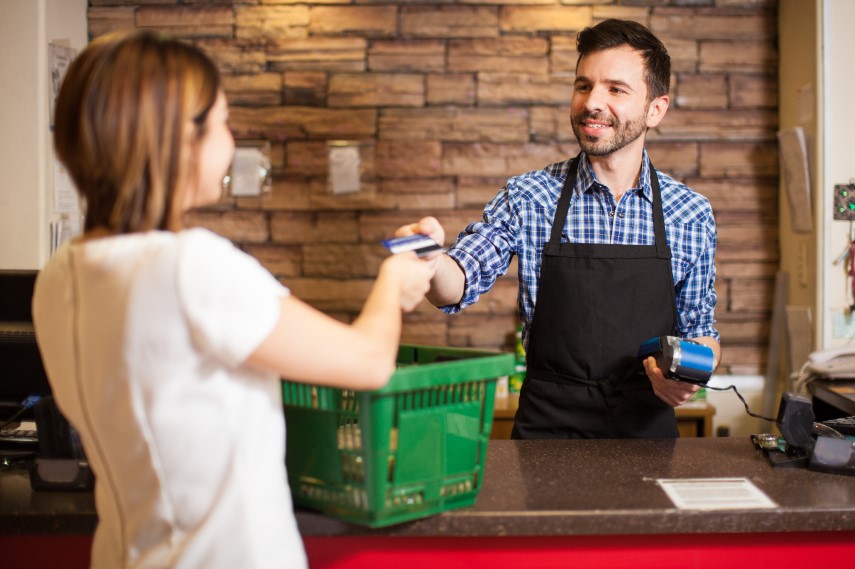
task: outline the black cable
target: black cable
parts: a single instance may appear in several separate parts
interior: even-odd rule
[[[13,422],[25,412],[29,409],[32,409],[35,404],[37,403],[40,398],[40,396],[33,395],[28,397],[20,403],[19,409],[8,419],[3,422],[0,426],[0,432]]]
[[[707,385],[706,388],[711,389],[718,391],[725,391],[731,388],[743,404],[745,408],[746,412],[749,416],[765,420],[773,423],[777,421],[776,419],[770,418],[751,412],[749,406],[744,398],[738,391],[734,384],[726,387],[714,387]]]
[[[28,408],[22,405],[11,417],[3,422],[0,426],[0,431],[4,430],[7,426],[11,424],[26,411]]]

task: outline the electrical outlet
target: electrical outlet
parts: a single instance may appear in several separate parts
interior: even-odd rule
[[[846,220],[851,221],[855,220],[855,184],[838,184],[834,186],[834,203],[833,220]]]
[[[271,183],[270,175],[271,167],[269,156],[269,143],[265,146],[258,147],[238,146],[235,150],[229,181],[232,196],[259,196],[265,191],[269,191]]]
[[[834,312],[832,315],[833,330],[832,331],[834,339],[851,339],[855,338],[855,315],[847,311],[843,311],[839,312]]]
[[[344,141],[328,142],[328,188],[330,193],[335,195],[357,193],[361,190],[361,165],[360,148],[358,144]]]

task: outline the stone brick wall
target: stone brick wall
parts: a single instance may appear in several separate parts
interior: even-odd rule
[[[654,164],[711,198],[719,226],[717,314],[725,348],[721,372],[762,373],[765,363],[774,276],[777,266],[777,5],[776,0],[249,0],[90,0],[88,15],[90,36],[127,26],[160,30],[198,44],[217,61],[224,75],[236,138],[269,140],[274,171],[272,191],[258,198],[240,198],[194,214],[192,223],[213,228],[255,256],[304,300],[344,322],[356,316],[385,252],[378,243],[400,225],[431,213],[444,223],[451,241],[510,176],[562,160],[578,151],[570,126],[568,109],[576,61],[575,34],[584,27],[611,16],[638,20],[653,29],[673,55],[672,106],[662,125],[647,137]],[[516,279],[514,266],[489,295],[462,314],[449,318],[426,303],[406,317],[404,341],[443,345],[509,348],[516,325]],[[327,141],[348,140],[359,144],[362,190],[354,194],[332,195],[327,186]]]

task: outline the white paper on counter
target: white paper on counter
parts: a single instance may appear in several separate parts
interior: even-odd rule
[[[665,492],[678,509],[708,510],[774,508],[778,505],[746,478],[691,478],[689,479],[656,479],[657,483]]]

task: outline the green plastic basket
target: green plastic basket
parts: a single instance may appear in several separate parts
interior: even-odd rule
[[[287,426],[287,466],[294,502],[341,520],[371,527],[381,527],[429,516],[440,512],[473,504],[482,484],[487,445],[492,424],[496,378],[514,372],[514,354],[455,348],[401,345],[398,357],[398,367],[387,386],[377,391],[359,392],[283,381],[283,396]]]

